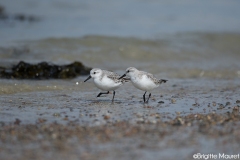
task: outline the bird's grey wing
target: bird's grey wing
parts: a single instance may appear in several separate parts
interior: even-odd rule
[[[105,73],[107,77],[115,81],[116,82],[122,82],[122,80],[118,78],[121,78],[119,77],[121,76],[116,73],[109,71],[104,70]]]
[[[116,73],[108,71],[108,73],[107,77],[112,79],[116,82],[123,82],[121,83],[125,82],[129,82],[130,80],[130,78],[128,77],[124,77],[120,79],[118,78],[122,77]]]
[[[154,82],[159,84],[164,83],[165,83],[169,80],[162,79],[158,79],[153,76],[153,74],[145,72],[148,78],[153,80]]]
[[[142,73],[146,75],[147,77],[148,78],[154,81],[156,79],[153,75],[153,74],[145,72],[142,71]]]

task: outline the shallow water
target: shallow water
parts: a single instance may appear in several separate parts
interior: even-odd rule
[[[193,33],[187,34],[179,34],[163,39],[147,40],[132,38],[124,38],[100,36],[88,36],[81,38],[51,38],[42,40],[22,42],[20,46],[14,48],[4,48],[0,49],[1,64],[7,65],[8,66],[21,60],[33,63],[44,61],[46,61],[57,64],[66,64],[75,61],[82,61],[86,66],[102,68],[115,71],[121,75],[128,66],[133,66],[138,68],[166,78],[198,78],[202,77],[211,78],[232,78],[230,79],[239,78],[240,74],[240,66],[238,62],[240,58],[239,49],[240,51],[240,34],[229,34],[225,33],[221,34]]]
[[[17,23],[14,21],[8,21],[5,23],[1,23],[0,42],[8,42],[4,44],[7,44],[13,40],[42,39],[52,37],[60,38],[63,37],[81,37],[87,35],[101,35],[123,37],[132,37],[151,38],[160,37],[166,34],[172,34],[186,32],[233,32],[235,33],[240,31],[240,22],[239,17],[240,13],[239,9],[240,1],[206,1],[208,0],[198,1],[184,0],[180,2],[176,1],[158,1],[154,0],[150,1],[127,0],[117,1],[105,0],[100,2],[96,0],[86,1],[80,0],[71,0],[67,1],[61,0],[44,0],[40,1],[34,0],[2,0],[0,4],[4,6],[7,13],[11,14],[21,13],[25,15],[32,15],[38,17],[41,21],[34,23],[27,23],[29,22]]]
[[[23,0],[17,2],[4,0],[0,3],[5,9],[5,13],[10,17],[18,13],[28,16],[35,16],[39,18],[37,22],[18,21],[10,19],[0,21],[1,28],[0,37],[0,64],[8,66],[23,60],[34,63],[45,61],[53,63],[62,64],[70,63],[77,60],[83,62],[86,66],[102,68],[115,71],[121,74],[127,67],[132,66],[145,70],[166,78],[197,78],[201,77],[212,78],[239,78],[240,74],[238,59],[240,59],[240,30],[239,9],[240,3],[236,1],[227,2],[223,1],[218,1],[214,2],[204,1],[194,2],[187,0],[181,2],[155,1],[126,1],[114,2],[106,0],[100,3],[97,1],[81,1],[71,0],[67,2],[61,0],[45,1],[35,1]]]

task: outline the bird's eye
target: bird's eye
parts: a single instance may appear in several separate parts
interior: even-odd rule
[[[127,73],[131,72],[129,71],[128,69]]]
[[[93,73],[96,74],[96,72]]]

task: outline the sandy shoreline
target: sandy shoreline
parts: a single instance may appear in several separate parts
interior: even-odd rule
[[[159,157],[166,159],[192,159],[193,154],[200,153],[209,153],[216,154],[220,153],[231,154],[237,154],[239,150],[240,136],[239,138],[240,130],[239,124],[240,116],[236,112],[223,115],[213,114],[194,114],[183,117],[178,117],[173,120],[166,122],[159,122],[155,124],[140,123],[134,125],[127,122],[120,122],[92,127],[80,126],[75,123],[71,123],[64,125],[54,123],[48,124],[41,122],[37,124],[19,125],[15,121],[15,125],[7,125],[1,126],[1,157],[4,159],[67,159],[65,158],[75,159],[155,159]]]
[[[134,89],[130,84],[126,84],[116,92],[115,103],[111,105],[111,95],[104,97],[96,98],[98,91],[91,82],[82,84],[81,81],[86,77],[82,77],[77,79],[66,81],[57,80],[49,81],[7,81],[1,80],[3,86],[7,84],[9,88],[17,83],[17,86],[22,89],[21,92],[2,94],[0,98],[1,107],[0,156],[4,159],[93,159],[156,159],[156,157],[161,157],[165,159],[192,159],[193,154],[200,153],[220,153],[237,154],[240,142],[239,107],[239,85],[238,80],[196,79],[172,79],[169,84],[163,85],[160,89],[153,92],[151,101],[147,105],[142,104],[142,92]],[[78,86],[75,82],[79,82]]]

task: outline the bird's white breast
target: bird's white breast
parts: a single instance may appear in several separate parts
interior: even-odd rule
[[[115,81],[105,76],[101,79],[99,78],[95,78],[94,81],[95,84],[99,89],[109,91],[117,89],[118,87],[122,85],[122,84],[120,81],[119,83],[113,82]]]
[[[160,85],[157,85],[150,79],[145,75],[141,76],[143,77],[133,76],[131,78],[132,84],[137,88],[144,91],[148,91],[152,90]]]

